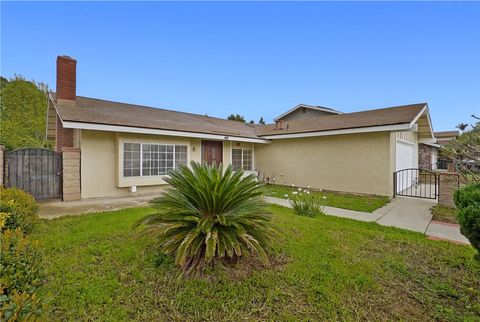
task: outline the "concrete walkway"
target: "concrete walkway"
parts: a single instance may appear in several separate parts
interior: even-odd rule
[[[391,226],[424,233],[433,239],[447,240],[455,242],[469,244],[468,240],[460,233],[459,226],[455,225],[432,221],[432,216],[430,210],[436,204],[436,200],[402,197],[395,197],[389,204],[370,213],[331,207],[326,207],[325,211],[327,215],[346,218],[368,222],[376,222],[381,225],[387,226]],[[69,215],[81,215],[81,214],[116,210],[147,205],[153,198],[158,197],[158,193],[154,194],[108,198],[96,198],[67,202],[60,202],[62,201],[40,203],[39,208],[39,217],[47,219],[51,219]],[[273,197],[265,197],[267,202],[291,208],[289,200]]]
[[[369,222],[376,222],[381,225],[395,227],[423,233],[434,239],[447,240],[459,243],[468,244],[470,243],[460,232],[459,226],[432,221],[432,216],[430,208],[437,204],[436,200],[404,197],[395,197],[390,203],[383,207],[376,210],[372,213],[363,212],[331,207],[325,207],[326,214],[334,216]],[[273,197],[266,197],[267,202],[291,208],[289,200]]]
[[[40,218],[51,219],[69,215],[78,215],[97,212],[110,211],[147,205],[152,199],[159,196],[159,193],[154,194],[131,196],[108,198],[94,198],[75,201],[64,202],[60,201],[39,203],[39,213]]]
[[[470,244],[467,238],[461,234],[460,230],[459,225],[452,224],[434,221],[431,221],[429,226],[427,229],[426,234],[433,239],[443,240],[447,240],[456,242],[464,244]]]

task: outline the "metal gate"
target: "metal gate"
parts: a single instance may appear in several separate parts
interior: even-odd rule
[[[29,193],[37,200],[60,198],[62,197],[62,159],[61,154],[54,151],[40,148],[28,148],[11,151],[7,153],[6,187],[16,187]]]
[[[404,169],[394,172],[393,176],[394,186],[393,188],[394,192],[394,196],[402,196],[422,198],[433,199],[437,199],[439,188],[438,186],[439,182],[437,174],[431,171],[417,168],[410,168],[408,169]]]

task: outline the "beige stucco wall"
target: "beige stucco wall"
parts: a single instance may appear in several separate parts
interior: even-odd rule
[[[309,186],[316,188],[349,192],[392,196],[393,174],[395,167],[395,146],[397,139],[417,143],[417,136],[415,132],[380,132],[372,133],[274,140],[269,144],[257,144],[223,141],[223,164],[231,164],[231,148],[254,148],[253,157],[254,169],[260,171],[260,177],[274,179],[277,184]],[[165,182],[163,176],[149,177],[136,177],[124,178],[121,166],[123,162],[123,142],[151,142],[188,145],[188,160],[201,161],[201,139],[95,131],[82,130],[78,138],[81,150],[81,198],[129,195],[133,194],[128,190],[132,186],[137,186],[137,194],[155,192],[165,188]]]
[[[394,155],[391,144],[392,137],[389,131],[373,133],[356,134],[290,139],[273,140],[269,145],[255,145],[255,168],[261,172],[259,176],[269,177],[271,183],[274,176],[276,184],[304,186],[309,186],[313,188],[347,192],[392,196],[393,174],[393,168],[392,159]]]
[[[101,131],[94,131],[82,130],[80,142],[81,150],[81,194],[82,198],[102,197],[111,196],[133,195],[128,188],[134,185],[137,186],[137,194],[148,193],[159,191],[164,188],[166,183],[161,176],[136,178],[124,178],[121,166],[123,162],[123,142],[142,142],[146,143],[150,142],[180,144],[184,144],[188,146],[188,159],[200,161],[200,140],[196,139],[180,138],[162,136],[120,133]]]
[[[123,177],[123,143],[128,142],[153,143],[176,144],[187,145],[188,149],[188,161],[193,160],[199,162],[201,161],[201,139],[175,137],[126,133],[120,133],[101,131],[82,130],[79,136],[79,140],[81,151],[81,198],[87,198],[113,196],[134,195],[128,190],[132,185],[137,187],[137,194],[148,193],[159,191],[165,187],[166,183],[163,176],[139,177]],[[223,141],[223,160],[224,164],[229,164],[231,159],[231,147],[237,146],[237,142]],[[242,147],[253,147],[252,143],[238,143]]]

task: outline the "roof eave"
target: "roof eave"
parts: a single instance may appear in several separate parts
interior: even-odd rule
[[[350,134],[367,133],[374,132],[397,131],[415,131],[416,129],[415,123],[413,126],[409,123],[399,123],[401,124],[387,125],[355,128],[334,130],[318,131],[305,132],[284,134],[266,135],[261,135],[261,137],[267,139],[271,140],[278,139],[301,138],[307,137],[328,136],[335,135]]]
[[[430,135],[433,140],[435,140],[435,137],[431,120],[429,112],[428,104],[426,102],[425,105],[422,109],[410,123],[411,126],[413,126],[420,118],[423,114],[425,114],[427,119],[430,131]]]
[[[195,132],[173,130],[157,129],[116,125],[111,125],[95,123],[90,123],[64,120],[60,117],[63,127],[66,128],[89,130],[132,133],[145,134],[161,135],[193,138],[236,141],[241,142],[246,142],[264,144],[270,143],[269,140],[262,138],[253,138],[237,136],[226,134],[215,134]]]

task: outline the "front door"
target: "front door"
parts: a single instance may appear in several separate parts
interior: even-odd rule
[[[202,140],[202,162],[205,162],[209,164],[215,163],[220,165],[223,161],[223,152],[222,154],[223,147],[223,143],[220,141],[208,141]]]

